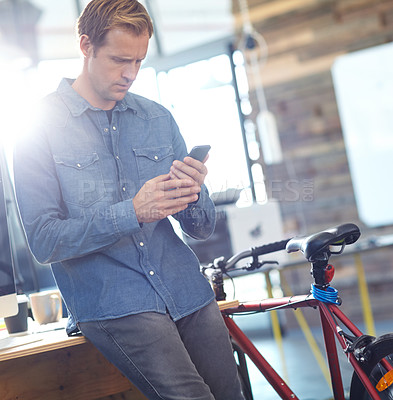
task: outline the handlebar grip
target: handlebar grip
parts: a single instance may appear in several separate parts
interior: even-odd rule
[[[253,256],[258,256],[275,252],[283,250],[285,250],[287,244],[290,239],[287,239],[279,241],[257,247],[251,249],[252,255]]]

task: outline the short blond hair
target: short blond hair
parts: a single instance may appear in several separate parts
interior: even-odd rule
[[[113,29],[121,29],[132,32],[139,36],[147,32],[150,38],[153,34],[153,25],[150,17],[144,6],[135,0],[92,0],[87,5],[78,19],[77,24],[78,36],[87,35],[90,41],[96,50],[104,44],[107,33]]]

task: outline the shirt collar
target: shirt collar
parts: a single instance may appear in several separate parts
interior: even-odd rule
[[[96,111],[102,111],[100,108],[94,107],[86,100],[73,89],[72,85],[75,79],[63,78],[60,83],[58,87],[57,92],[64,102],[67,107],[70,111],[73,116],[79,116],[89,109]],[[132,94],[128,92],[124,98],[116,104],[114,109],[118,109],[120,111],[124,111],[128,108],[132,109],[135,113],[137,106]]]

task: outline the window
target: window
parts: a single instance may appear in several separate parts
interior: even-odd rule
[[[240,192],[239,206],[250,205],[253,201],[250,189],[250,181],[245,152],[235,90],[233,85],[230,60],[228,55],[222,54],[208,59],[173,68],[166,72],[158,72],[152,67],[142,68],[131,89],[135,93],[142,95],[162,104],[172,112],[189,149],[198,144],[210,144],[212,147],[207,165],[209,172],[206,183],[211,194],[216,198],[220,193],[226,201],[235,201]],[[40,62],[35,70],[24,76],[26,98],[30,99],[30,104],[36,104],[35,100],[55,90],[63,76],[76,78],[82,67],[82,61],[78,59],[48,60]],[[247,111],[247,101],[248,88],[244,70],[243,77],[237,76],[241,98],[241,107],[244,115]],[[250,153],[252,157],[252,146],[256,134],[250,136],[250,129],[246,126],[245,130]],[[263,191],[257,200],[265,200],[265,192]]]
[[[230,61],[228,56],[224,54],[209,59],[191,63],[187,65],[171,69],[167,72],[159,72],[156,76],[156,85],[152,85],[155,70],[151,68],[142,69],[131,90],[161,103],[172,112],[189,149],[195,145],[204,144],[210,144],[212,147],[207,165],[209,172],[206,183],[211,194],[223,193],[229,189],[242,190],[249,187],[250,183],[245,155],[235,91],[232,82],[232,77]],[[248,203],[252,201],[249,195],[242,199]]]

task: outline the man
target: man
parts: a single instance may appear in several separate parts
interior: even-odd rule
[[[82,74],[75,80],[63,79],[56,92],[44,99],[41,116],[28,138],[16,147],[14,160],[15,182],[19,207],[31,250],[40,262],[49,263],[70,315],[67,329],[69,333],[79,330],[150,399],[210,399],[229,400],[242,398],[229,338],[209,284],[200,273],[198,261],[190,249],[175,234],[167,217],[173,215],[187,234],[198,239],[205,239],[213,232],[215,220],[214,207],[203,184],[208,170],[203,163],[186,156],[186,146],[170,113],[160,105],[128,92],[146,55],[153,28],[146,10],[136,0],[93,0],[86,7],[78,21],[80,48],[84,58]]]

